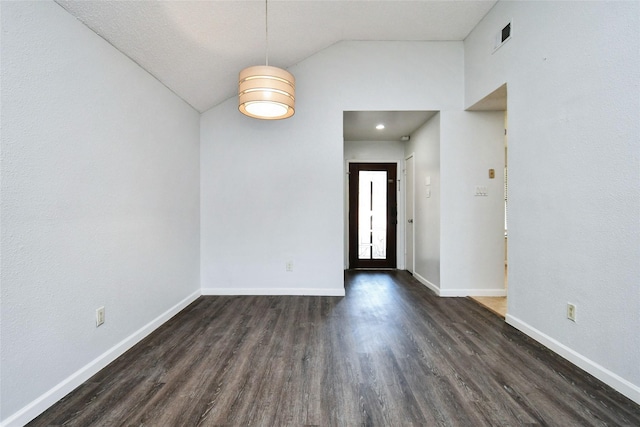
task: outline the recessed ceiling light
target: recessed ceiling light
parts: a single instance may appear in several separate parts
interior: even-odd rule
[[[384,124],[378,124],[377,126],[376,124],[376,129],[379,130],[381,130],[385,128]]]

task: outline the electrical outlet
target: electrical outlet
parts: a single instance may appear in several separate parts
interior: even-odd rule
[[[286,262],[286,271],[288,272],[292,272],[293,270],[293,261],[290,260]]]
[[[98,327],[104,323],[105,321],[105,310],[104,306],[97,309],[96,310],[96,327]]]
[[[576,320],[576,305],[571,303],[567,303],[567,318],[570,320],[575,322]]]

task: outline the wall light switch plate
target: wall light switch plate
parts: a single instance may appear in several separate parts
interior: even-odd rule
[[[567,303],[567,318],[570,320],[575,322],[576,320],[576,313],[577,309],[575,304],[569,303]]]
[[[475,196],[488,196],[488,187],[486,186],[476,186],[475,189]]]
[[[98,327],[105,323],[105,310],[104,306],[97,309],[96,310],[96,327]]]

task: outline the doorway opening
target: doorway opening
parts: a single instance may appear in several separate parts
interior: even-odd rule
[[[396,188],[397,178],[397,165],[393,163],[350,163],[349,168],[349,268],[396,268],[397,212]]]
[[[503,177],[504,191],[504,258],[504,273],[502,286],[504,287],[504,296],[489,297],[485,296],[475,296],[471,298],[499,316],[505,319],[507,311],[508,289],[508,222],[507,218],[508,212],[508,118],[507,99],[508,97],[507,84],[505,83],[470,108],[469,110],[476,111],[500,111],[504,112],[504,173]]]

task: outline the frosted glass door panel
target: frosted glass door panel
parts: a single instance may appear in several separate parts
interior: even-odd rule
[[[358,230],[358,259],[386,259],[387,215],[387,171],[359,171]]]

